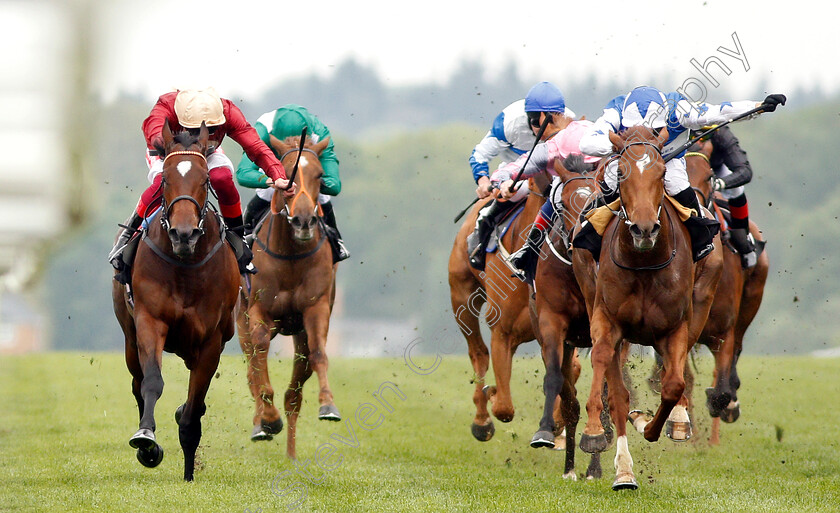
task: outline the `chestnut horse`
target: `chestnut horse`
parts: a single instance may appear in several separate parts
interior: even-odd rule
[[[455,319],[468,345],[468,351],[474,371],[475,388],[473,396],[476,412],[471,429],[473,436],[480,441],[488,441],[494,436],[495,428],[487,408],[487,401],[491,402],[493,416],[503,422],[511,422],[515,413],[510,388],[512,358],[518,346],[535,338],[528,308],[528,285],[511,276],[512,272],[499,250],[487,255],[485,271],[478,271],[469,265],[466,239],[473,230],[479,213],[493,198],[477,202],[466,217],[455,239],[448,266],[451,301]],[[531,191],[526,199],[524,209],[512,223],[499,244],[511,253],[522,246],[531,225],[545,199],[533,191],[538,190],[532,178],[529,185]],[[490,354],[480,332],[480,309],[486,304],[485,319],[491,330]],[[485,386],[485,380],[491,354],[496,386]]]
[[[724,246],[724,267],[708,319],[697,342],[708,346],[715,358],[715,371],[713,387],[706,390],[708,410],[713,418],[710,443],[718,444],[720,440],[720,421],[733,422],[738,418],[740,411],[737,394],[740,383],[736,368],[738,359],[741,354],[744,334],[756,315],[761,303],[769,266],[769,259],[765,251],[761,252],[755,266],[747,269],[742,268],[740,256],[732,247]],[[713,192],[711,186],[713,175],[709,161],[713,149],[710,142],[695,150],[686,154],[686,162],[689,179],[708,209],[713,209]],[[760,230],[751,221],[750,230],[756,241],[763,240]]]
[[[560,200],[562,207],[542,248],[536,271],[534,297],[532,301],[532,318],[536,335],[540,343],[546,371],[544,382],[545,404],[539,427],[531,442],[532,447],[554,447],[554,437],[558,430],[555,415],[556,400],[560,398],[562,420],[566,431],[564,478],[576,479],[575,466],[575,434],[580,415],[580,406],[576,396],[575,385],[580,374],[580,364],[576,357],[576,347],[591,347],[589,322],[585,302],[573,272],[568,244],[569,236],[586,202],[599,188],[594,174],[581,157],[572,155],[563,161],[556,160],[554,168],[563,184]],[[601,478],[600,453],[591,454],[591,461],[586,473],[587,478]],[[609,417],[601,420],[609,427]]]
[[[606,449],[607,443],[600,417],[602,410],[601,392],[605,376],[608,385],[610,414],[616,429],[617,451],[615,461],[616,477],[612,486],[614,490],[638,488],[626,434],[626,421],[629,417],[629,393],[621,378],[622,355],[619,346],[622,340],[652,347],[663,357],[665,371],[662,379],[661,402],[651,422],[633,422],[649,442],[658,440],[667,421],[673,439],[686,439],[691,435],[683,373],[688,353],[706,320],[721,271],[722,257],[719,243],[712,253],[695,265],[693,261],[689,233],[666,196],[664,187],[665,163],[660,152],[669,134],[664,127],[657,136],[649,127],[628,128],[621,136],[610,132],[610,139],[618,155],[618,186],[621,203],[620,217],[612,218],[606,228],[597,271],[591,254],[587,251],[573,251],[574,272],[587,304],[593,347],[591,357],[593,368],[592,386],[587,404],[588,420],[581,439],[581,448],[586,452],[600,452]]]
[[[278,192],[271,199],[271,212],[255,230],[254,263],[259,272],[253,276],[250,291],[243,300],[237,316],[237,322],[240,344],[248,362],[248,383],[256,404],[251,440],[269,440],[283,428],[283,422],[274,401],[274,391],[270,383],[267,360],[270,342],[276,333],[293,336],[294,354],[292,377],[284,397],[284,410],[288,421],[287,442],[287,457],[296,459],[296,425],[301,407],[303,386],[314,370],[319,380],[319,420],[341,421],[327,378],[328,362],[326,346],[329,323],[334,301],[336,268],[321,220],[317,200],[323,171],[318,158],[329,142],[329,137],[314,144],[307,138],[303,149],[299,149],[300,137],[290,137],[283,141],[271,136],[270,143],[287,169],[292,169],[299,157],[299,171],[295,178],[297,193],[289,199]]]
[[[146,467],[156,467],[163,460],[163,448],[156,442],[154,410],[163,388],[161,365],[163,351],[175,353],[182,358],[190,372],[187,400],[176,411],[180,442],[184,455],[184,480],[193,481],[195,454],[201,438],[201,418],[206,410],[205,399],[211,380],[216,372],[224,345],[234,334],[234,312],[239,286],[238,267],[233,252],[224,248],[224,236],[218,215],[208,215],[209,180],[206,156],[214,150],[208,146],[208,129],[202,124],[197,138],[184,131],[173,137],[166,122],[162,134],[164,147],[159,149],[164,155],[160,223],[151,223],[138,247],[131,277],[133,303],[124,285],[114,282],[112,293],[115,313],[125,336],[125,353],[127,366],[133,378],[132,388],[140,414],[139,430],[130,438],[129,445],[137,450],[137,458]]]

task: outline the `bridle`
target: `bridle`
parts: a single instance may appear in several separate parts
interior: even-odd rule
[[[677,253],[676,232],[672,218],[669,211],[665,208],[671,233],[672,243],[672,250],[668,259],[663,263],[637,267],[623,265],[617,261],[613,253],[613,247],[612,240],[609,246],[609,252],[611,260],[616,266],[622,269],[634,271],[645,270],[659,270],[668,266],[674,259]],[[648,146],[653,149],[660,158],[662,157],[661,150],[657,145],[647,141],[640,141],[626,144],[619,153],[619,158],[632,146]],[[630,219],[626,211],[623,200],[620,207],[619,218],[623,218],[625,225],[630,226],[634,224]],[[660,218],[663,207],[664,195],[659,204],[656,216],[657,220]],[[621,195],[621,183],[623,181],[619,175],[617,185],[619,193],[619,198]],[[613,232],[613,240],[615,237],[615,229]],[[621,165],[621,160],[618,164]],[[664,174],[662,179],[664,180]]]
[[[291,206],[284,204],[283,209],[275,212],[272,204],[271,210],[273,215],[283,214],[286,218],[287,222],[291,223],[293,217],[291,213],[294,209],[296,203],[301,194],[302,194],[309,198],[315,205],[313,215],[317,215],[318,209],[318,205],[317,198],[313,198],[305,186],[304,180],[301,180],[301,190],[292,200]],[[295,152],[308,152],[319,158],[318,153],[309,148],[293,148],[282,154],[279,160],[282,162],[286,157]]]
[[[198,228],[202,235],[205,233],[204,224],[208,208],[208,201],[210,190],[209,174],[203,185],[205,189],[205,200],[203,206],[193,197],[189,195],[180,195],[174,198],[167,205],[165,193],[161,195],[161,223],[165,232],[170,230],[169,214],[172,208],[177,202],[186,200],[194,204],[198,210],[199,216]],[[188,155],[201,157],[205,164],[205,169],[207,165],[207,158],[203,153],[195,151],[184,150],[171,152],[164,157],[163,166],[170,157],[178,155]],[[161,184],[161,188],[165,191],[166,180],[164,175],[162,175]]]

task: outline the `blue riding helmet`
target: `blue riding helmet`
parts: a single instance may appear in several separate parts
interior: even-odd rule
[[[558,87],[551,83],[544,81],[533,86],[529,91],[525,100],[524,112],[551,112],[564,113],[566,109],[565,100],[564,96]]]

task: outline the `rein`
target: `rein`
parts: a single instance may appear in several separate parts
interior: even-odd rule
[[[327,237],[324,233],[323,220],[319,217],[319,228],[322,235],[313,249],[307,252],[288,255],[281,254],[272,251],[267,247],[270,240],[262,241],[258,236],[258,230],[255,230],[255,241],[265,253],[276,259],[283,260],[298,260],[306,258],[313,255],[318,252],[325,241]],[[292,218],[291,213],[294,209],[296,203],[301,194],[309,198],[315,205],[315,216],[318,212],[319,206],[316,198],[313,198],[305,186],[305,182],[301,179],[301,189],[293,198],[291,206],[285,205],[280,211],[275,211],[273,201],[270,207],[271,219],[270,217],[268,232],[270,239],[275,216],[283,214],[287,222],[291,223]],[[279,160],[281,161],[294,152],[298,152],[298,160],[303,152],[308,152],[320,158],[317,152],[309,148],[294,148],[282,154]],[[294,168],[297,169],[297,161]]]
[[[613,230],[613,234],[609,246],[609,252],[612,263],[621,269],[633,271],[652,270],[661,270],[668,266],[675,259],[677,251],[676,236],[676,230],[670,213],[666,207],[665,209],[671,231],[672,245],[672,249],[670,257],[664,262],[658,264],[636,267],[624,265],[617,261],[614,252],[614,243],[618,230],[618,226]],[[628,144],[619,152],[619,156],[623,155],[630,146],[648,146],[654,149],[657,154],[662,158],[661,149],[656,145],[647,141],[641,141],[639,142],[632,142]],[[622,201],[619,218],[623,218],[626,225],[632,224]],[[660,218],[663,207],[662,199],[660,202],[659,209],[657,213],[657,219]],[[622,179],[618,183],[619,197],[620,197]]]
[[[203,206],[193,197],[189,195],[180,195],[174,198],[167,204],[165,194],[161,194],[161,225],[165,234],[170,230],[169,215],[171,208],[179,201],[189,201],[195,205],[199,213],[199,221],[198,228],[201,232],[201,236],[205,234],[204,223],[208,209],[211,205],[209,201],[209,193],[215,195],[208,176],[203,185],[205,189],[205,201]],[[163,260],[173,266],[190,269],[201,267],[209,261],[218,251],[224,243],[225,237],[224,223],[220,221],[220,236],[219,240],[201,261],[194,263],[185,263],[168,255],[148,237],[148,230],[144,230],[141,238],[152,251]],[[206,167],[207,157],[201,152],[186,150],[170,152],[163,160],[164,165],[170,157],[187,155],[201,157]],[[160,188],[165,191],[166,180],[162,176]]]

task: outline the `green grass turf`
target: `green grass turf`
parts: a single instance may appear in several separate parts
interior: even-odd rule
[[[430,375],[417,375],[400,359],[331,359],[330,380],[343,423],[317,421],[317,382],[314,376],[307,384],[298,434],[298,467],[285,457],[285,430],[271,442],[249,442],[253,402],[246,387],[244,358],[225,355],[209,391],[195,482],[182,482],[183,463],[173,411],[186,397],[187,372],[179,358],[167,354],[164,363],[165,390],[156,410],[158,440],[166,451],[163,463],[153,470],[141,467],[127,441],[137,428],[137,412],[122,354],[49,353],[0,358],[0,511],[216,512],[285,511],[298,499],[297,511],[486,512],[490,511],[805,512],[840,510],[840,360],[799,357],[741,359],[741,417],[734,425],[723,424],[721,446],[708,446],[709,417],[700,401],[711,378],[711,358],[700,358],[694,442],[678,445],[664,438],[653,445],[634,432],[628,433],[640,490],[612,492],[614,446],[604,454],[604,478],[595,482],[562,480],[563,453],[527,446],[537,426],[542,400],[542,365],[539,358],[516,358],[512,385],[517,414],[509,425],[496,421],[496,436],[480,444],[471,437],[473,374],[467,357],[447,357]],[[272,359],[270,371],[280,399],[290,374],[290,360]],[[403,401],[390,391],[382,395],[394,409],[389,413],[372,395],[384,382],[393,382],[406,397]],[[584,404],[591,375],[589,359],[584,359],[578,395]],[[636,385],[640,407],[654,409],[657,403],[643,385]],[[632,360],[635,382],[642,383],[651,361]],[[361,428],[366,404],[380,407],[365,420],[375,429]],[[578,451],[577,474],[584,473],[588,458]],[[333,467],[327,472],[315,464],[318,449],[322,465]],[[343,443],[338,436],[356,441]]]

